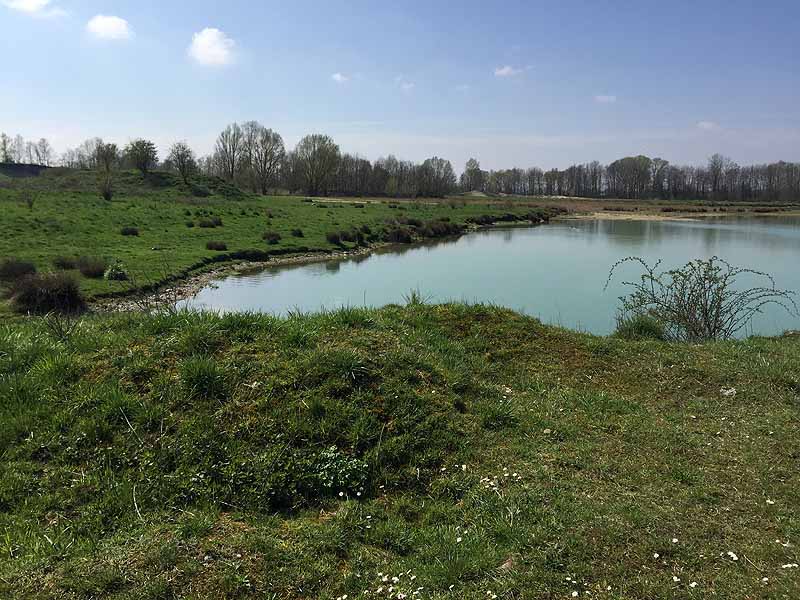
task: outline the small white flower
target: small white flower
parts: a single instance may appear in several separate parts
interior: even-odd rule
[[[653,556],[654,559],[658,559],[660,557],[659,553],[654,553]]]
[[[692,581],[689,586],[691,588],[696,588],[698,585],[699,584],[695,581]]]
[[[577,597],[579,596],[579,592],[577,591],[573,591],[571,595],[573,596],[571,597]]]
[[[457,543],[461,543],[462,541],[462,537],[457,537],[456,540]]]
[[[339,497],[343,497],[344,496],[344,492],[339,492]]]
[[[798,568],[798,563],[789,563],[782,565],[782,568],[785,569]]]
[[[676,576],[672,576],[673,582],[677,583],[680,582],[680,578]]]
[[[733,561],[738,561],[738,557],[734,552],[730,551],[728,551],[727,554]]]
[[[678,543],[678,539],[676,538],[672,538],[672,540],[671,540],[673,544],[674,544]]]
[[[773,500],[769,499],[767,499],[766,502],[769,505],[773,505],[776,503]]]

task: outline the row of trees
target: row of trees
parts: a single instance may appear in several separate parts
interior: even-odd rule
[[[705,166],[676,166],[663,159],[640,156],[623,158],[606,165],[595,162],[572,166],[563,170],[554,169],[547,171],[538,168],[483,171],[476,159],[470,159],[460,181],[462,191],[473,190],[484,192],[528,196],[562,196],[595,198],[658,199],[763,200],[797,200],[800,196],[800,163],[781,162],[761,165],[740,166],[727,157],[715,153]]]
[[[198,159],[185,141],[173,144],[166,159],[159,164],[155,144],[146,140],[133,140],[122,151],[96,137],[63,153],[60,163],[65,167],[104,170],[106,165],[140,169],[144,173],[157,167],[179,173],[186,183],[196,173],[219,177],[262,195],[277,188],[314,195],[334,194],[358,196],[439,197],[456,192],[477,192],[526,196],[557,196],[641,199],[793,200],[800,198],[800,164],[783,162],[762,165],[740,166],[728,158],[715,153],[705,166],[676,166],[663,159],[644,156],[626,157],[605,165],[595,162],[546,171],[536,167],[527,169],[483,170],[476,159],[470,159],[458,180],[450,161],[435,156],[417,164],[390,156],[373,161],[340,151],[339,146],[329,136],[317,134],[305,136],[292,151],[286,149],[281,135],[255,121],[228,125],[218,136],[212,155]],[[35,143],[1,134],[0,139],[0,162],[34,163],[49,166],[55,163],[55,154],[46,138]]]
[[[17,163],[36,164],[44,166],[51,166],[55,160],[55,154],[50,143],[47,139],[42,138],[37,141],[25,140],[20,134],[12,137],[4,133],[0,133],[0,163]]]

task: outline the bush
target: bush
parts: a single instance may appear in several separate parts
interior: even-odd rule
[[[401,227],[398,227],[387,230],[384,234],[384,241],[392,243],[411,243],[413,239],[409,229]]]
[[[621,310],[623,314],[643,314],[652,316],[664,326],[665,338],[678,341],[697,342],[730,338],[747,326],[751,319],[767,305],[777,305],[793,316],[800,314],[794,299],[795,292],[776,288],[774,280],[769,274],[731,265],[718,257],[691,261],[682,267],[659,272],[661,260],[651,266],[639,257],[628,257],[617,262],[612,267],[606,284],[607,288],[617,268],[626,263],[635,263],[643,269],[638,281],[622,283],[633,290],[629,295],[621,298]],[[761,285],[747,288],[737,285],[739,278],[755,281],[761,280]]]
[[[203,185],[195,183],[190,184],[190,189],[193,196],[198,197],[207,197],[211,195],[211,192],[209,188]]]
[[[210,241],[206,243],[206,249],[216,251],[227,251],[227,243],[220,241]]]
[[[667,339],[666,329],[663,323],[651,315],[644,313],[620,313],[617,317],[617,322],[615,334],[618,337],[629,340],[638,340],[649,339],[662,341]]]
[[[63,256],[57,256],[51,261],[54,267],[59,270],[72,270],[77,268],[77,258],[73,257]]]
[[[265,231],[262,236],[262,239],[270,245],[276,245],[281,239],[281,235],[274,231]]]
[[[352,231],[344,230],[340,232],[340,240],[348,242],[356,242],[357,239],[356,232]]]
[[[201,228],[215,228],[216,226],[213,220],[209,218],[203,218],[198,221],[197,225]]]
[[[330,232],[326,234],[326,240],[330,243],[336,245],[341,245],[342,241],[339,232]]]
[[[186,221],[186,227],[189,228],[193,228],[195,225],[193,221]]]
[[[138,228],[129,226],[125,227],[123,227],[120,232],[122,236],[139,236],[139,232]]]
[[[36,268],[34,264],[28,261],[24,261],[16,258],[5,258],[0,264],[0,281],[4,281],[9,282],[18,280],[36,273]]]
[[[302,230],[300,229],[293,229],[290,234],[294,237],[303,238],[304,234]]]
[[[100,257],[93,257],[83,256],[77,259],[77,265],[78,269],[83,276],[93,279],[98,279],[103,277],[109,265],[107,261]]]
[[[128,274],[125,269],[123,263],[117,262],[112,265],[105,271],[104,278],[109,281],[127,281],[129,278]]]
[[[27,276],[15,282],[8,293],[12,307],[16,312],[23,313],[44,314],[55,311],[70,313],[79,312],[85,308],[85,303],[77,283],[73,277],[63,273],[53,273],[49,274],[36,274]]]

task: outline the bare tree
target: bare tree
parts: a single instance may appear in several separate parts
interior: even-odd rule
[[[234,123],[227,126],[219,136],[216,143],[215,152],[215,157],[219,162],[224,178],[228,181],[233,181],[236,175],[242,156],[244,149],[244,136],[241,128],[238,124]]]
[[[119,152],[116,144],[106,144],[101,141],[96,145],[94,161],[99,170],[98,183],[99,190],[103,198],[107,201],[111,201],[113,194],[113,171],[119,160]]]
[[[327,193],[330,181],[337,167],[340,157],[340,149],[329,136],[318,134],[304,136],[298,144],[294,152],[295,157],[306,191],[311,195],[318,195],[322,193]]]
[[[0,133],[0,162],[5,163],[10,163],[14,161],[13,154],[13,146],[11,138],[5,133]]]
[[[53,158],[53,150],[49,142],[46,138],[41,138],[35,146],[35,152],[37,161],[39,165],[50,166]]]
[[[259,127],[253,148],[252,161],[252,166],[259,190],[262,194],[266,195],[270,187],[274,185],[277,180],[280,169],[285,157],[285,150],[283,140],[278,133],[264,127]]]
[[[197,162],[193,152],[186,142],[181,141],[175,143],[171,146],[167,160],[172,163],[185,183],[188,184],[190,176],[197,171]]]

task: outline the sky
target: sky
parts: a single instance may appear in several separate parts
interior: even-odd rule
[[[458,172],[471,156],[487,169],[536,166],[550,168],[595,160],[606,163],[627,155],[659,156],[677,164],[700,164],[717,151],[743,164],[800,159],[800,4],[797,0],[588,1],[378,1],[242,0],[0,0],[0,130],[33,139],[47,137],[59,152],[95,135],[121,144],[139,136],[154,140],[163,151],[175,140],[187,140],[199,155],[211,153],[216,135],[231,121],[256,120],[280,132],[290,149],[307,133],[327,133],[346,151],[372,159],[390,154],[413,161],[437,155],[450,159]]]

